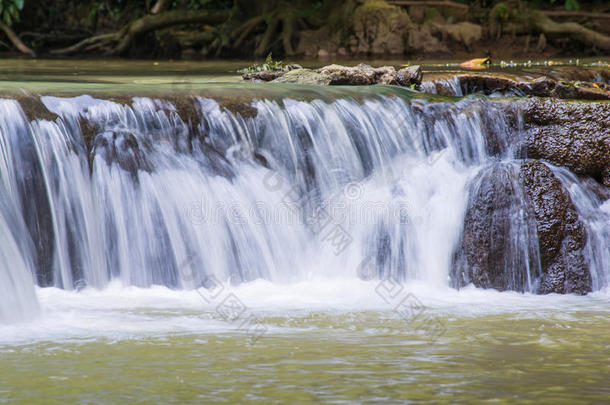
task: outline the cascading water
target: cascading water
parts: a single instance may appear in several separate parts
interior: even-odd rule
[[[0,261],[3,265],[2,280],[2,308],[17,307],[25,314],[36,311],[32,274],[41,286],[53,285],[68,289],[86,286],[103,287],[114,278],[126,284],[144,287],[158,284],[176,288],[207,287],[210,277],[235,283],[262,278],[281,283],[311,277],[360,277],[363,263],[373,263],[371,277],[417,280],[435,285],[449,285],[455,250],[459,244],[470,195],[488,168],[504,164],[503,175],[518,188],[517,177],[510,162],[520,157],[518,111],[504,103],[468,98],[452,103],[410,100],[399,95],[366,99],[338,98],[333,101],[258,100],[251,103],[257,115],[248,117],[226,111],[212,98],[193,99],[200,112],[199,123],[188,122],[170,102],[137,97],[130,106],[85,96],[67,99],[43,96],[42,101],[58,118],[54,121],[39,119],[28,122],[16,101],[0,101],[2,202]],[[507,207],[510,234],[502,250],[515,290],[535,291],[537,278],[535,237],[523,216],[518,189]],[[605,287],[609,274],[607,209],[571,175],[559,173],[563,181],[569,183],[577,208],[591,220],[586,221],[596,289]],[[3,321],[10,316],[1,311]]]

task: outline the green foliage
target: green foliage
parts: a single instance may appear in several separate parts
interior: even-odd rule
[[[507,5],[504,3],[499,3],[494,7],[495,11],[495,18],[502,21],[506,21],[507,20],[509,16],[508,9]]]
[[[189,10],[210,9],[227,9],[231,7],[232,3],[227,0],[189,0],[185,2],[180,0],[173,0],[171,6],[171,8],[177,9],[185,7]]]
[[[322,2],[320,1],[314,1],[308,8],[296,10],[295,15],[302,18],[307,18],[311,17],[322,8]]]
[[[565,6],[566,10],[570,11],[579,10],[580,7],[578,1],[576,0],[566,0],[565,2]]]
[[[9,26],[18,21],[20,12],[23,8],[24,4],[24,0],[0,0],[0,18]]]
[[[264,64],[260,65],[261,64],[255,64],[247,68],[238,71],[238,73],[244,73],[267,72],[277,72],[285,70],[285,64],[280,60],[273,60],[271,52],[267,57]]]

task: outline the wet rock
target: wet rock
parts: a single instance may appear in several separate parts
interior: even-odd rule
[[[253,81],[263,81],[265,82],[272,81],[282,76],[286,72],[277,72],[263,71],[261,72],[245,73],[241,76],[244,80]]]
[[[108,164],[116,162],[122,169],[130,173],[134,179],[136,179],[138,170],[152,171],[151,167],[145,158],[145,154],[141,149],[136,136],[128,131],[117,130],[113,131],[106,131],[95,136],[93,143],[93,147],[92,156],[99,156],[105,159]]]
[[[500,94],[506,96],[526,96],[549,97],[564,99],[593,100],[610,100],[610,86],[591,82],[569,82],[561,80],[556,80],[549,77],[542,77],[529,81],[522,81],[498,74],[459,74],[454,76],[459,81],[461,92],[465,95],[476,93],[480,93],[488,95],[495,94]]]
[[[546,100],[532,99],[527,101],[524,107],[524,124],[527,130],[527,152],[529,157],[540,159],[545,159],[555,164],[567,167],[576,173],[590,175],[605,185],[610,187],[610,104],[605,102],[569,102],[554,100]]]
[[[553,293],[564,294],[568,293],[585,294],[591,291],[592,287],[591,275],[587,263],[584,252],[586,241],[586,230],[580,219],[569,194],[560,181],[546,165],[538,161],[529,161],[521,165],[520,172],[520,180],[523,185],[528,204],[532,207],[536,223],[540,256],[540,262],[543,273],[538,292],[542,294]]]
[[[591,291],[592,283],[590,272],[584,251],[586,242],[586,230],[567,191],[548,166],[539,161],[528,161],[517,167],[504,164],[496,164],[482,171],[472,184],[461,239],[455,251],[451,275],[452,283],[457,288],[471,283],[480,288],[493,288],[499,290],[531,291],[541,294],[555,293],[564,294],[570,293],[585,294]]]
[[[529,291],[535,288],[532,281],[541,275],[537,261],[537,247],[534,239],[525,238],[521,235],[535,235],[535,224],[522,213],[522,193],[518,181],[518,173],[514,166],[503,164],[497,164],[483,170],[473,182],[471,186],[461,239],[455,251],[451,276],[453,287],[461,287],[471,283],[480,288],[493,288],[499,290]],[[528,277],[528,268],[531,273]]]
[[[413,66],[406,67],[399,70],[396,75],[396,79],[399,85],[404,86],[418,85],[421,84],[423,75],[421,67],[418,64]]]
[[[295,69],[277,78],[274,82],[277,83],[293,83],[297,84],[318,85],[327,85],[331,83],[331,78],[329,75],[316,72],[309,69]]]

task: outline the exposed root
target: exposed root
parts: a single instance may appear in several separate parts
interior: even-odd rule
[[[562,23],[557,23],[542,13],[538,12],[533,12],[532,14],[531,23],[534,28],[543,33],[548,37],[558,36],[569,37],[588,45],[594,46],[596,49],[608,52],[610,49],[610,37],[595,31],[588,29],[577,23],[570,22]]]
[[[7,25],[4,22],[0,21],[0,28],[6,35],[12,44],[21,52],[26,54],[35,55],[34,51],[24,44],[16,33]]]
[[[254,54],[259,57],[266,55],[272,41],[276,35],[276,31],[280,21],[278,17],[274,16],[269,23],[262,39],[255,51]]]
[[[88,38],[76,44],[66,48],[51,51],[52,54],[69,54],[84,51],[89,51],[107,48],[109,54],[116,55],[123,55],[128,51],[134,39],[142,34],[175,25],[196,23],[217,24],[225,21],[230,17],[230,12],[212,12],[205,10],[193,11],[177,10],[173,10],[154,15],[148,15],[134,21],[126,26],[118,32],[100,35]]]

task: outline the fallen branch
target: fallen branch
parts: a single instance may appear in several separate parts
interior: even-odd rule
[[[565,17],[586,17],[596,19],[610,19],[610,13],[600,13],[588,12],[572,11],[550,10],[540,11],[544,14],[548,16]]]
[[[470,8],[466,5],[452,1],[434,0],[424,0],[420,1],[414,0],[406,0],[404,1],[387,1],[387,3],[392,5],[411,6],[433,6],[450,7],[464,9]]]
[[[4,22],[0,21],[0,28],[6,35],[10,41],[20,52],[34,56],[35,55],[34,51],[24,44],[16,33],[7,25]]]

